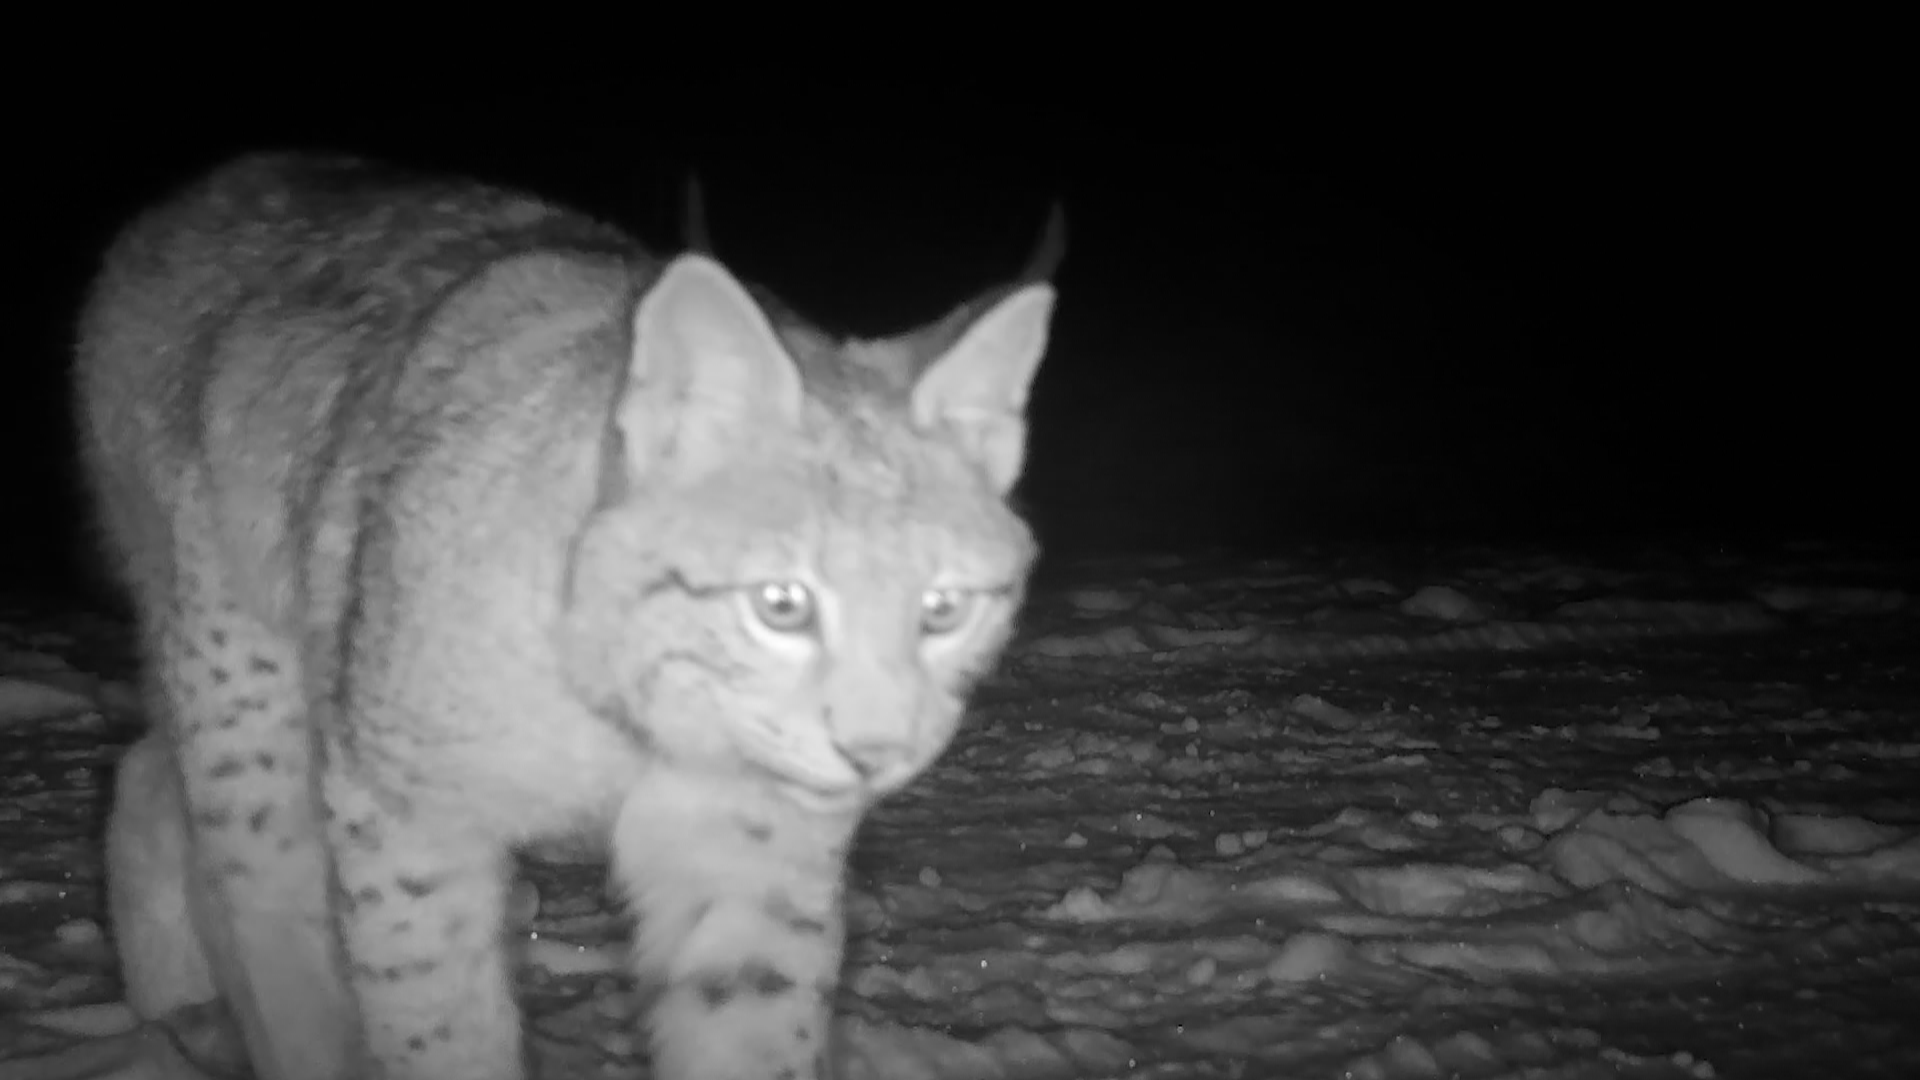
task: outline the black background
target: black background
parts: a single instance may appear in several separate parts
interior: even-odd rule
[[[1300,539],[1379,538],[1725,542],[1839,536],[1910,542],[1913,345],[1902,303],[1911,291],[1908,142],[1893,81],[1840,52],[1731,64],[1704,52],[1661,65],[1608,58],[1499,78],[1444,66],[1391,80],[1366,72],[1279,83],[1254,72],[1206,79],[1204,66],[1092,78],[815,77],[756,87],[639,81],[533,93],[426,88],[294,103],[257,88],[124,95],[117,107],[35,112],[12,136],[11,368],[0,412],[0,448],[9,464],[3,579],[28,589],[78,581],[86,560],[71,472],[65,384],[74,309],[105,243],[132,212],[237,151],[278,147],[339,148],[525,186],[626,225],[658,251],[678,248],[680,183],[697,169],[721,258],[831,329],[872,336],[921,324],[1021,267],[1053,199],[1065,203],[1070,235],[1053,346],[1036,389],[1026,502],[1053,551],[1230,544],[1268,550]]]

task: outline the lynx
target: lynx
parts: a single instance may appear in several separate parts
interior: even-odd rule
[[[145,1017],[222,1001],[264,1080],[482,1080],[523,1077],[528,1069],[502,921],[514,850],[550,837],[596,837],[636,921],[632,969],[652,996],[648,1020],[654,1075],[667,1080],[796,1080],[830,1075],[829,1028],[843,945],[843,862],[862,814],[924,770],[951,740],[972,686],[997,660],[1021,601],[1036,542],[1007,499],[1024,465],[1028,390],[1045,347],[1056,293],[1037,270],[897,339],[839,341],[764,302],[703,251],[659,261],[618,230],[511,190],[402,173],[359,160],[282,154],[232,162],[130,225],[111,248],[81,318],[76,387],[84,459],[109,555],[136,602],[152,728],[123,763],[109,827],[109,903],[131,1003]]]

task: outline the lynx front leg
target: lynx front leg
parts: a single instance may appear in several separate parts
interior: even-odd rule
[[[828,1040],[843,945],[840,899],[845,847],[857,822],[857,815],[818,817],[754,797],[736,799],[697,780],[656,774],[645,779],[622,808],[613,839],[615,873],[633,905],[637,923],[633,958],[642,987],[657,991],[649,1020],[655,1075],[663,1080],[832,1080]]]
[[[420,813],[405,798],[377,793],[351,773],[350,755],[333,753],[324,780],[329,835],[337,869],[338,919],[351,983],[361,1011],[372,1080],[519,1080],[525,1075],[519,1013],[513,1002],[503,939],[508,865],[506,853],[488,837]]]

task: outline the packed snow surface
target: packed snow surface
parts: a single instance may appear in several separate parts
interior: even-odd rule
[[[1130,558],[1052,566],[1037,584],[1022,632],[949,754],[911,789],[875,812],[854,857],[840,1043],[846,1080],[1258,1077],[1920,1076],[1920,673],[1906,567],[1844,552],[1806,549],[1763,556],[1639,556],[1611,562],[1531,551],[1300,551],[1287,558]],[[71,613],[0,609],[0,1078],[201,1076],[121,1007],[101,898],[100,813],[115,753],[140,730],[125,629]],[[526,947],[522,983],[545,1076],[643,1075],[643,1053],[619,951],[626,930],[592,855],[558,847],[529,854],[517,898]]]

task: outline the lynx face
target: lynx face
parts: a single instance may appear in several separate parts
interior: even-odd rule
[[[934,759],[950,739],[972,685],[1006,639],[1034,550],[1029,532],[1004,502],[1004,464],[982,456],[981,419],[941,399],[937,380],[924,404],[893,375],[909,365],[903,349],[865,357],[856,385],[788,396],[781,378],[826,361],[808,352],[797,362],[787,351],[808,339],[777,335],[743,292],[712,298],[709,322],[671,338],[642,310],[636,321],[636,353],[658,348],[663,366],[680,340],[700,343],[709,388],[676,396],[671,418],[631,409],[619,462],[636,481],[614,485],[579,546],[570,597],[577,638],[624,639],[584,681],[632,727],[687,767],[727,771],[745,767],[774,780],[792,796],[819,805],[860,805],[898,789]],[[937,365],[994,358],[988,345],[964,337]],[[729,374],[716,355],[739,367],[769,369],[777,374]]]

